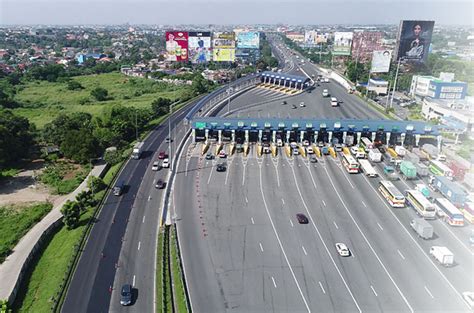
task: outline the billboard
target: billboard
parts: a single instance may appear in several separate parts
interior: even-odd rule
[[[383,33],[378,31],[356,31],[353,35],[352,47],[351,52],[353,59],[360,63],[367,63],[371,61],[374,51],[381,50],[385,49],[382,43],[383,37]]]
[[[388,72],[390,68],[390,64],[392,56],[392,51],[390,50],[383,50],[379,51],[373,51],[372,60],[371,72],[374,73],[384,73]]]
[[[205,63],[211,61],[212,54],[211,41],[211,32],[188,32],[188,56],[189,60],[193,63]]]
[[[317,33],[315,30],[311,30],[309,31],[305,31],[305,36],[304,43],[309,45],[314,44],[316,43]]]
[[[213,52],[213,60],[217,62],[233,62],[235,59],[235,34],[232,32],[217,32],[214,33],[212,42],[213,44],[212,48]]]
[[[188,61],[188,32],[171,31],[166,33],[166,53],[167,51],[166,60],[169,61]]]
[[[260,37],[260,33],[258,32],[239,32],[237,35],[237,48],[238,48],[259,49]]]
[[[351,54],[351,50],[353,34],[352,32],[335,32],[335,36],[333,50],[333,55],[349,55]]]
[[[405,20],[400,22],[398,38],[398,47],[397,60],[402,60],[420,62],[425,62],[428,56],[434,25],[434,21],[423,21]]]

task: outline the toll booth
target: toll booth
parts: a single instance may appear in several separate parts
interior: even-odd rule
[[[299,142],[299,133],[298,128],[299,130],[299,124],[297,123],[293,123],[291,128],[292,129],[288,131],[288,134],[289,142]]]
[[[232,130],[230,128],[230,123],[224,123],[224,129],[222,130],[221,137],[221,141],[225,142],[229,142],[232,141]]]
[[[303,135],[303,139],[306,140],[307,140],[311,143],[310,144],[314,143],[314,136],[315,134],[314,129],[312,123],[306,123],[306,129]]]
[[[343,141],[345,144],[350,146],[357,143],[357,135],[355,129],[355,125],[349,124],[347,127],[347,132],[346,130],[345,135],[343,131]]]
[[[390,146],[400,145],[401,143],[401,136],[400,129],[396,126],[394,126],[391,131],[390,134],[390,138],[388,144]]]
[[[210,122],[212,123],[209,124],[211,124],[208,130],[208,139],[211,141],[218,141],[219,137],[219,131],[216,129],[217,123]]]
[[[278,122],[278,127],[276,131],[276,139],[280,139],[284,142],[288,142],[288,140],[286,134],[285,127],[285,123],[281,122],[279,124]]]
[[[333,144],[336,144],[343,143],[343,136],[342,127],[340,122],[335,122],[334,125],[332,135],[332,140]]]
[[[252,122],[250,126],[249,135],[249,142],[252,143],[257,143],[259,140],[259,130],[257,129],[257,125],[258,126],[256,122]]]
[[[375,134],[374,144],[378,146],[379,145],[385,145],[386,143],[386,136],[385,131],[383,126],[379,126]]]
[[[264,143],[270,143],[272,140],[272,134],[271,125],[270,123],[266,123],[264,124],[264,128],[262,131],[262,136],[261,141]]]
[[[372,140],[372,132],[370,131],[370,127],[368,125],[364,125],[362,128],[361,134],[360,138],[365,137],[371,140]]]
[[[237,127],[237,128],[235,131],[235,139],[236,143],[241,144],[243,144],[245,141],[245,136],[244,123],[242,122],[238,122]]]
[[[317,142],[321,142],[328,143],[328,139],[329,135],[327,129],[327,127],[325,123],[321,123],[320,125],[320,129],[318,133],[317,140]]]

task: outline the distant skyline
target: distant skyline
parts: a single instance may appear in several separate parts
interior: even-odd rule
[[[279,23],[290,24],[397,24],[403,19],[435,20],[437,25],[474,25],[474,0],[412,0],[377,0],[344,1],[340,0],[296,0],[292,1],[270,0],[241,1],[223,0],[216,1],[190,0],[167,1],[161,0],[116,1],[110,0],[35,0],[0,0],[0,25],[46,24],[50,25],[131,24],[167,24],[171,25],[188,24],[275,24]]]

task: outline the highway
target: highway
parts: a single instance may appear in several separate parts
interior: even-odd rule
[[[253,146],[248,157],[238,154],[226,158],[227,172],[216,172],[215,165],[225,160],[206,160],[200,155],[201,145],[188,143],[186,153],[181,156],[176,179],[174,209],[177,215],[178,234],[193,312],[378,312],[382,311],[405,312],[469,312],[468,308],[460,293],[473,289],[471,251],[459,241],[459,231],[451,229],[439,220],[431,222],[435,228],[435,239],[427,241],[418,238],[409,227],[409,222],[415,215],[411,208],[392,209],[376,190],[379,178],[367,178],[363,174],[351,175],[346,172],[339,159],[324,156],[315,164],[300,156],[290,157],[283,155],[258,157]],[[342,86],[331,80],[310,92],[287,98],[287,106],[278,98],[258,106],[252,106],[248,99],[266,95],[273,98],[273,92],[255,88],[230,103],[230,116],[263,117],[384,118],[355,95],[348,94]],[[428,254],[429,247],[437,244],[448,246],[454,253],[458,263],[452,268],[441,268]],[[353,254],[346,258],[340,257],[333,245],[337,242],[344,242]],[[331,95],[343,101],[339,107],[331,107],[328,99],[321,96],[322,88],[329,89]],[[294,216],[303,212],[309,219],[309,224],[301,225]],[[317,68],[306,63],[302,69],[309,75],[318,74]],[[286,64],[293,74],[298,74],[294,59]],[[395,184],[401,191],[408,189],[401,180]],[[179,191],[194,195],[191,197],[179,197]],[[298,106],[303,100],[307,107]],[[219,116],[228,112],[225,107]]]

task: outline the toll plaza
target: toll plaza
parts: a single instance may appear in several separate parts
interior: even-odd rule
[[[310,143],[322,143],[331,145],[338,144],[354,145],[360,142],[361,137],[366,137],[381,144],[391,145],[418,146],[425,143],[431,143],[437,145],[440,149],[441,143],[440,127],[419,121],[369,120],[339,119],[290,119],[268,118],[234,118],[200,117],[192,119],[192,137],[195,142],[210,142],[244,144],[257,144],[262,145],[269,144],[273,145],[280,141],[287,144],[292,142],[301,143],[306,140]]]
[[[283,73],[273,72],[269,71],[265,71],[260,74],[260,83],[258,87],[263,88],[279,91],[289,94],[295,94],[304,90],[311,85],[311,81],[308,77],[304,76],[294,75]]]

